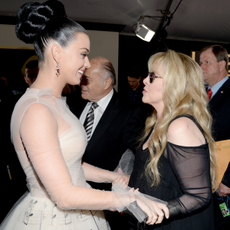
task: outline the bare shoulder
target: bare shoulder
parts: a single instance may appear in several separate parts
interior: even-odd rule
[[[30,105],[29,105],[26,111],[26,113],[30,113],[35,115],[36,116],[43,114],[47,114],[52,113],[50,109],[48,108],[49,107],[41,103],[34,103]]]
[[[205,139],[204,139],[203,135],[195,123],[190,119],[186,117],[181,117],[175,120],[169,125],[167,137],[168,141],[175,144],[185,146],[197,146],[205,143]]]
[[[22,125],[29,125],[33,124],[33,126],[37,125],[48,124],[55,124],[56,122],[56,120],[51,110],[45,105],[41,103],[34,103],[30,105],[29,105],[25,112],[23,117],[22,120]]]

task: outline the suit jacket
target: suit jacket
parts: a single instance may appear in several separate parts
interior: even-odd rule
[[[213,119],[212,132],[214,140],[217,141],[230,139],[230,79],[228,79],[222,86],[209,102],[210,111],[212,115]],[[223,178],[222,183],[229,187],[230,187],[230,164],[229,164]]]
[[[112,171],[116,168],[122,155],[128,148],[134,151],[137,145],[137,141],[139,138],[142,130],[144,126],[145,121],[141,120],[141,112],[140,108],[136,108],[131,106],[124,105],[119,98],[117,93],[114,89],[114,93],[96,128],[93,133],[92,137],[89,141],[83,156],[83,161],[95,166]],[[110,190],[112,184],[91,183],[92,187],[100,189]]]

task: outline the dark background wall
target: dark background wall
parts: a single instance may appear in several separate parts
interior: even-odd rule
[[[213,44],[221,44],[230,54],[230,44],[226,44],[197,41],[174,40],[170,39],[163,39],[159,41],[153,39],[149,42],[146,42],[135,36],[119,35],[119,55],[118,88],[119,94],[123,94],[125,90],[127,90],[128,85],[127,80],[127,76],[126,71],[129,66],[136,66],[140,69],[143,79],[147,76],[148,71],[147,64],[149,57],[156,52],[161,50],[165,50],[167,48],[174,50],[178,52],[184,53],[190,56],[192,55],[192,51],[196,51],[196,61],[198,61],[198,54],[201,49],[206,46]]]
[[[0,49],[0,58],[1,68],[0,77],[4,77],[6,78],[8,82],[8,86],[9,86],[11,90],[18,90],[22,92],[24,92],[27,87],[28,87],[24,81],[24,77],[21,71],[22,68],[24,64],[31,56],[35,55],[35,51],[30,49],[2,49],[4,48]]]

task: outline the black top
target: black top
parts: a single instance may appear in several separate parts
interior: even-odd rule
[[[230,108],[230,79],[228,79],[220,88],[209,102],[210,113],[211,113],[213,119],[212,128],[212,132],[214,140],[217,141],[227,140],[230,139],[230,131],[229,133],[230,127],[230,122],[229,118]],[[224,174],[222,181],[222,183],[228,187],[230,187],[230,163],[229,161],[228,167]]]
[[[143,145],[153,131],[151,131],[144,141],[141,147],[137,151],[134,165],[134,169],[131,175],[129,183],[129,187],[139,188],[140,192],[147,194],[165,201],[176,200],[179,205],[182,214],[178,215],[173,218],[166,219],[159,225],[148,226],[147,229],[163,229],[167,230],[171,229],[176,230],[176,229],[197,230],[210,230],[214,229],[213,217],[212,196],[210,173],[210,167],[209,150],[207,142],[200,146],[184,147],[167,142],[166,146],[160,159],[158,168],[161,175],[161,184],[157,187],[150,187],[150,186],[146,177],[145,172],[146,165],[150,155],[148,148],[143,151]],[[192,116],[188,115],[182,115],[177,117],[177,118],[182,116],[190,118],[200,129],[200,127]]]

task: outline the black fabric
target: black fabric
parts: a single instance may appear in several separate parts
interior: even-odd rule
[[[139,108],[136,108],[131,105],[130,106],[124,105],[119,97],[117,92],[114,89],[114,93],[109,103],[91,137],[86,148],[85,152],[83,156],[83,161],[90,164],[100,168],[106,169],[112,171],[116,168],[122,155],[127,149],[131,149],[132,151],[136,151],[137,141],[144,127],[144,120],[141,119],[141,112]],[[104,190],[111,190],[111,183],[100,183],[88,182],[94,188]]]
[[[222,86],[209,102],[209,106],[211,114],[213,118],[213,122],[212,129],[213,137],[215,141],[218,141],[230,139],[230,131],[229,133],[230,127],[230,122],[229,118],[230,110],[230,79],[228,79]]]
[[[227,197],[219,197],[217,193],[216,192],[213,194],[214,200],[214,206],[215,224],[215,228],[218,230],[229,230],[230,226],[230,216],[225,217],[224,218],[219,205],[223,203],[225,203],[229,208],[230,203]]]
[[[168,205],[167,206],[169,210],[170,218],[172,218],[181,214],[182,214],[180,207],[180,205],[177,201],[176,199],[173,199],[168,201]]]
[[[230,121],[229,117],[230,111],[230,79],[228,79],[221,87],[209,102],[210,111],[213,118],[213,122],[212,129],[213,137],[215,141],[227,140],[230,139]],[[216,230],[221,230],[230,229],[230,218],[224,218],[219,210],[219,206],[215,199],[214,198],[215,220]],[[228,166],[228,167],[224,174],[222,181],[222,183],[228,187],[230,187],[230,166]]]
[[[230,110],[230,79],[228,79],[221,87],[209,102],[210,111],[213,118],[212,131],[214,140],[217,141],[227,140],[230,139],[230,131],[229,133],[230,127],[230,122],[229,118]],[[226,174],[226,176],[224,173],[224,184],[230,184],[230,174],[228,170],[230,170],[230,169],[227,169]]]
[[[164,151],[159,161],[159,169],[161,176],[161,182],[159,186],[150,188],[148,179],[145,174],[146,165],[150,155],[148,149],[142,150],[143,144],[137,151],[134,165],[134,169],[131,175],[129,185],[130,187],[139,188],[140,192],[147,194],[166,201],[174,200],[174,204],[178,207],[178,204],[183,215],[176,215],[175,217],[163,220],[162,224],[150,226],[146,229],[161,229],[168,230],[172,229],[174,230],[178,229],[195,230],[214,230],[214,224],[213,220],[214,216],[211,192],[210,171],[209,151],[207,143],[197,147],[182,147],[168,142]],[[187,115],[184,115],[190,118],[197,124],[193,118]],[[148,139],[149,135],[144,142]]]
[[[1,129],[0,134],[1,152],[0,157],[0,193],[2,197],[1,203],[3,208],[2,208],[0,216],[0,224],[14,204],[27,190],[26,182],[26,178],[23,170],[19,161],[13,145],[10,140],[10,121],[13,109],[16,103],[20,96],[13,94],[9,88],[5,85],[5,81],[2,79],[0,79],[0,125]]]

